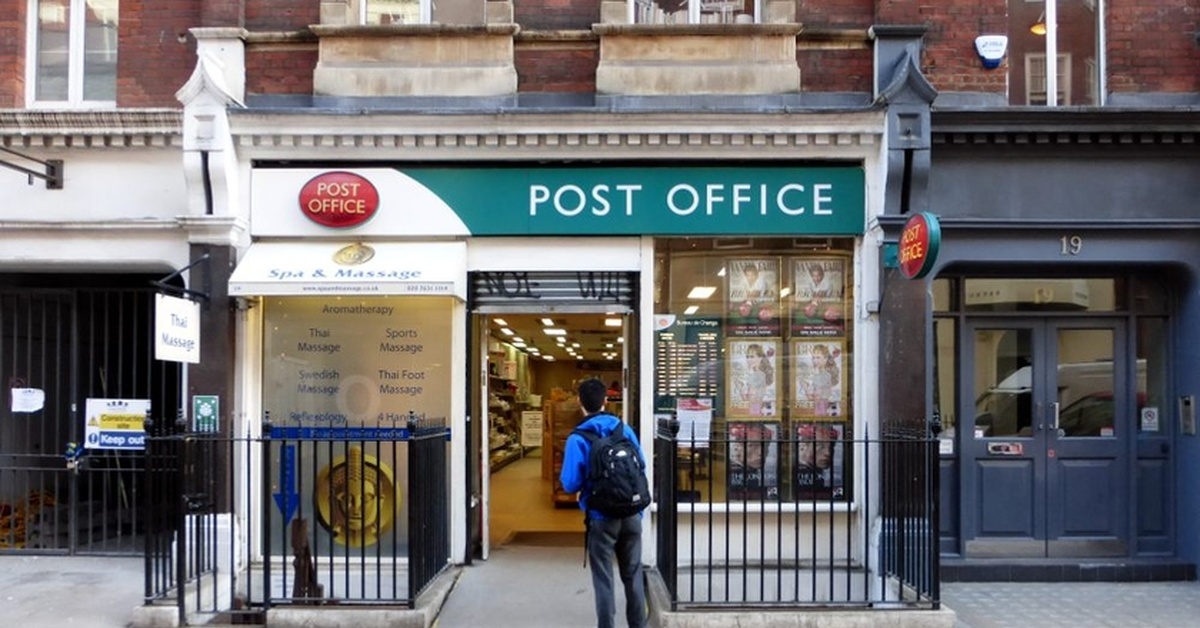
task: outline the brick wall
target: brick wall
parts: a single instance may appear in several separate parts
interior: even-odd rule
[[[1108,87],[1110,92],[1117,93],[1163,92],[1170,93],[1200,93],[1200,45],[1196,39],[1200,31],[1200,5],[1194,0],[1156,0],[1152,3],[1141,0],[1108,0]]]
[[[0,108],[24,108],[24,78],[25,58],[24,54],[26,25],[26,12],[27,4],[23,2],[10,3],[10,8],[0,16]]]
[[[600,21],[600,0],[514,0],[514,20],[525,30],[560,30],[569,29],[590,30],[592,25]]]
[[[187,33],[190,28],[201,25],[199,3],[192,0],[121,0],[118,53],[118,107],[181,107],[174,94],[191,75],[196,63],[195,40]]]
[[[313,94],[313,74],[318,58],[316,44],[280,45],[247,50],[246,67],[247,77],[246,90],[247,94],[276,94],[280,95]]]
[[[873,52],[867,48],[859,50],[803,50],[797,56],[801,72],[801,92],[848,92],[871,93],[873,77]]]
[[[594,49],[567,50],[544,50],[518,51],[515,61],[518,77],[518,91],[528,93],[546,92],[571,93],[596,93],[596,66],[598,62],[598,51]]]
[[[320,23],[320,0],[245,0],[245,27],[252,31],[295,31]]]

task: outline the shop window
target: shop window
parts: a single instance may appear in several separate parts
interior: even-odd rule
[[[963,291],[964,308],[969,312],[1002,311],[1059,311],[1102,312],[1126,310],[1125,280],[1108,278],[1070,279],[967,278]]]
[[[733,238],[695,239],[661,239],[656,246],[655,320],[656,324],[655,389],[656,415],[680,420],[680,487],[686,499],[711,502],[841,500],[850,498],[851,476],[853,339],[853,241],[836,239]]]
[[[759,22],[762,0],[628,0],[632,8],[635,23],[642,24],[746,24]]]
[[[114,107],[116,102],[118,0],[29,0],[29,27],[28,84],[33,86],[27,99],[30,107],[46,106],[63,107]]]
[[[356,298],[331,295],[327,297],[270,297],[263,301],[262,409],[273,426],[272,468],[263,471],[271,478],[280,478],[272,491],[277,495],[294,493],[298,502],[315,508],[316,529],[323,535],[315,546],[336,552],[344,546],[361,548],[365,555],[393,556],[404,551],[396,544],[408,537],[407,525],[401,511],[402,493],[412,481],[438,482],[437,478],[407,478],[406,448],[399,446],[395,430],[415,425],[448,425],[453,394],[452,385],[452,298],[403,296]],[[269,509],[270,524],[282,530],[281,507]],[[280,533],[272,551],[290,551]]]
[[[934,407],[936,422],[935,428],[937,436],[952,447],[957,420],[956,411],[957,406],[956,379],[958,374],[956,341],[957,335],[956,319],[937,317],[934,321]]]
[[[1136,346],[1138,370],[1137,389],[1138,433],[1148,436],[1164,436],[1169,434],[1168,422],[1172,409],[1167,395],[1168,387],[1168,322],[1166,318],[1146,317],[1139,317],[1136,327]]]
[[[1086,105],[1100,105],[1103,92],[1100,57],[1102,50],[1100,22],[1104,4],[1095,0],[1009,0],[1009,103],[1015,105],[1045,105],[1049,106]],[[1046,64],[1048,58],[1058,59],[1056,64]],[[1056,86],[1052,95],[1049,89],[1050,83]]]

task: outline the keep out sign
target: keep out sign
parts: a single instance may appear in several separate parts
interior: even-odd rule
[[[300,191],[299,204],[305,216],[317,223],[332,228],[344,228],[356,226],[364,223],[374,216],[379,206],[379,194],[375,187],[365,178],[349,172],[328,172],[317,176],[308,181]]]

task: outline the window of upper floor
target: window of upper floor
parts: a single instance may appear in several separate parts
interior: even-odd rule
[[[27,91],[26,99],[28,107],[115,107],[117,80],[117,41],[119,0],[29,0],[28,18]]]
[[[1013,105],[1076,106],[1097,106],[1103,104],[1102,21],[1104,0],[1009,0],[1009,103]],[[1046,59],[1057,59],[1057,64],[1047,64]]]
[[[757,23],[761,21],[763,0],[628,0],[634,24],[726,24]]]
[[[368,25],[408,24],[422,24],[431,22],[432,6],[431,0],[358,0],[357,5],[358,19],[360,23]]]

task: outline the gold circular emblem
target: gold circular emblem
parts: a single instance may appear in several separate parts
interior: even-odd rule
[[[370,246],[359,243],[344,246],[333,255],[333,261],[340,265],[351,266],[360,265],[365,263],[373,258],[375,254],[375,250]]]
[[[398,494],[392,470],[374,456],[365,454],[359,446],[349,446],[346,456],[340,456],[323,468],[319,474],[313,495],[319,523],[332,533],[336,543],[352,547],[364,547],[374,545],[393,524],[397,508]]]

